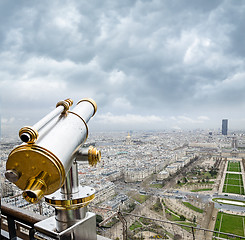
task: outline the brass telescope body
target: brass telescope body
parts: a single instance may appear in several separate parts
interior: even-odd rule
[[[35,203],[39,201],[44,195],[48,195],[54,193],[64,185],[67,174],[71,167],[73,161],[80,147],[86,140],[88,136],[88,128],[87,123],[97,110],[97,104],[91,99],[83,99],[79,101],[72,111],[68,110],[73,103],[71,99],[67,99],[58,103],[55,110],[45,117],[32,127],[25,127],[20,130],[20,137],[24,143],[13,149],[9,155],[6,165],[6,178],[12,182],[18,187],[24,191],[23,196],[28,202]],[[100,152],[95,149],[89,149],[88,154],[92,166],[100,159]]]

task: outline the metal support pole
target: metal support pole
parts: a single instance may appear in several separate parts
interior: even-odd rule
[[[29,239],[32,240],[36,240],[35,236],[34,238],[35,231],[34,227],[33,229],[32,227],[29,231]]]
[[[96,229],[96,218],[95,214],[87,211],[87,205],[94,199],[95,189],[87,186],[79,186],[78,178],[77,163],[76,161],[73,161],[70,170],[69,170],[65,179],[65,182],[61,189],[50,195],[45,197],[45,201],[49,204],[55,208],[55,216],[49,218],[45,221],[39,223],[35,225],[37,232],[35,235],[36,237],[40,232],[44,233],[48,236],[51,234],[59,239],[64,240],[74,240],[72,239],[81,240],[85,239],[90,240],[97,240]],[[51,227],[54,226],[55,228]]]
[[[16,228],[14,218],[13,218],[9,216],[7,216],[8,226],[9,234],[9,238],[12,240],[17,240],[16,232]]]
[[[78,193],[79,189],[78,175],[78,171],[77,162],[75,161],[73,161],[72,165],[66,177],[65,183],[64,184],[61,189],[61,193],[67,196],[67,199],[70,199],[70,195],[77,193]]]
[[[127,240],[127,221],[126,220],[120,211],[120,209],[117,214],[119,219],[122,223],[123,227],[123,240]]]
[[[192,229],[193,240],[195,240],[195,234],[193,226]]]
[[[55,217],[57,222],[56,227],[59,232],[63,231],[69,227],[73,225],[82,219],[86,217],[87,210],[86,206],[78,208],[80,207],[75,207],[71,209],[61,208],[55,208]],[[65,182],[60,191],[62,196],[63,196],[63,200],[68,200],[72,199],[74,194],[78,194],[79,190],[78,173],[77,161],[73,161],[72,165],[66,177],[66,178]]]

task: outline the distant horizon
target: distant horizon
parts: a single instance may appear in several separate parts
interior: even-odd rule
[[[144,133],[171,132],[206,132],[208,136],[209,132],[211,132],[217,135],[222,135],[221,130],[221,128],[215,129],[217,128],[207,128],[183,129],[175,129],[171,128],[159,129],[151,129],[153,130],[147,129],[136,129],[138,130],[132,129],[109,129],[111,130],[107,129],[102,130],[98,129],[90,129],[89,127],[89,135],[95,133],[125,133],[125,136],[129,133],[132,137],[134,133],[140,133],[140,132]],[[0,132],[0,138],[9,137],[13,137],[17,139],[19,139],[19,129],[16,128],[16,130],[11,130],[7,131],[2,129]],[[227,136],[229,136],[231,134],[239,132],[243,133],[244,132],[245,134],[245,129],[228,129],[228,133]]]

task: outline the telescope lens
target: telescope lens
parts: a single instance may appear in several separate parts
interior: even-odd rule
[[[36,194],[34,192],[30,191],[26,191],[26,195],[30,198],[37,198]]]
[[[30,135],[27,133],[23,133],[22,135],[21,133],[20,139],[24,142],[29,142],[30,140]]]
[[[31,191],[27,191],[26,193],[28,197],[32,198],[36,198],[36,194]]]
[[[23,196],[25,200],[31,203],[36,203],[37,199],[37,195],[32,191],[28,190],[24,192],[23,191]]]

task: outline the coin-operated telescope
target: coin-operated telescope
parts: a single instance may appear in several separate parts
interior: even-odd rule
[[[91,117],[96,113],[97,107],[96,103],[91,99],[83,99],[79,101],[72,111],[69,110],[73,103],[72,99],[67,99],[57,103],[56,107],[57,108],[31,127],[24,127],[20,129],[19,135],[23,143],[12,150],[7,159],[5,177],[22,190],[24,199],[31,203],[36,203],[44,196],[47,203],[55,207],[55,216],[35,224],[36,231],[35,236],[38,239],[74,239],[78,240],[85,239],[92,240],[97,239],[96,230],[96,221],[95,214],[87,211],[87,205],[94,199],[95,189],[87,186],[79,186],[78,179],[77,162],[82,161],[88,161],[90,165],[94,166],[101,159],[101,153],[92,146],[85,148],[80,148],[85,142],[88,136],[88,128],[87,124]]]

